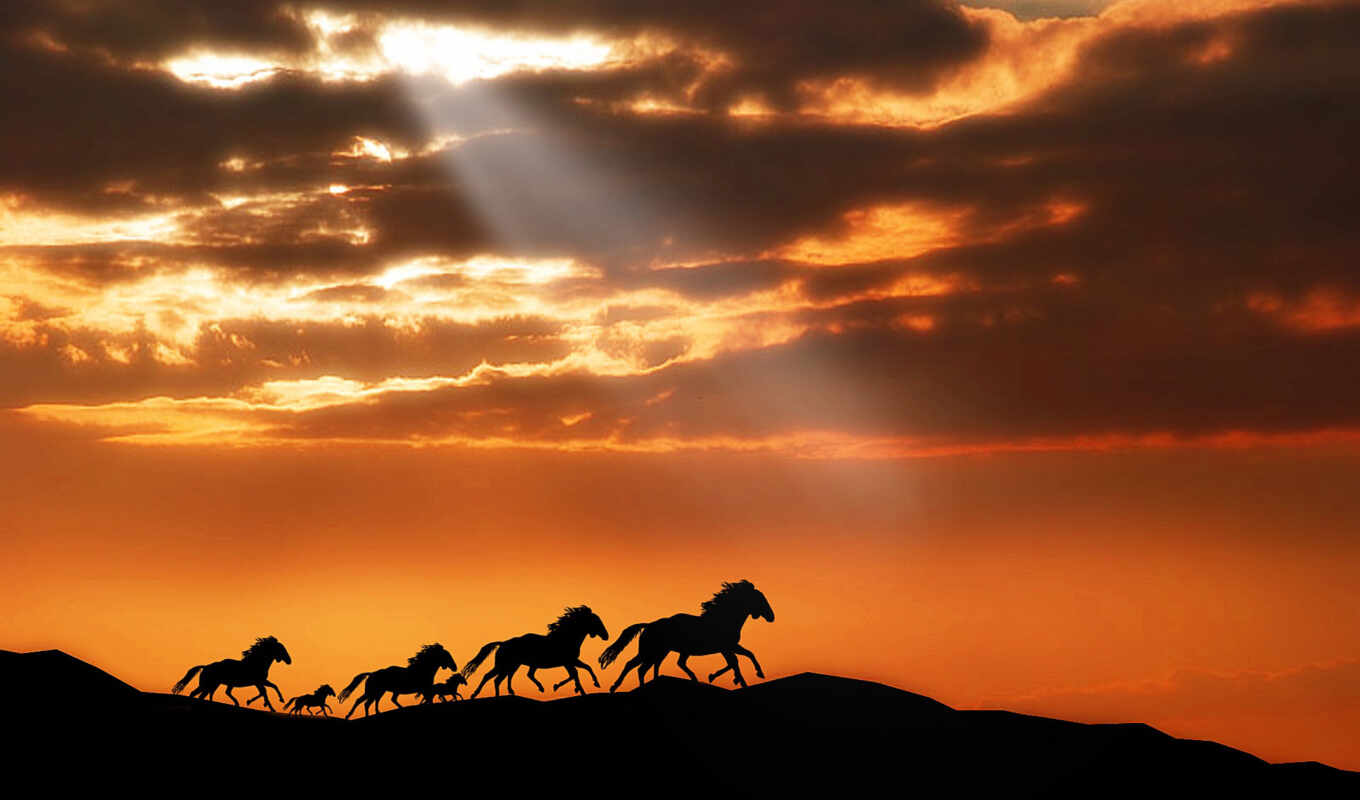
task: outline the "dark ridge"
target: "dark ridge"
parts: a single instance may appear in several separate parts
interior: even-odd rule
[[[90,702],[109,703],[125,703],[136,702],[142,694],[139,690],[98,668],[59,650],[50,650],[21,653],[0,649],[0,674],[5,678],[0,684],[0,699],[6,704],[49,704],[57,706],[73,705]]]
[[[0,651],[0,684],[9,702],[2,717],[9,761],[27,773],[60,777],[63,787],[125,785],[154,794],[235,791],[276,794],[307,791],[375,792],[387,797],[415,790],[454,793],[473,791],[622,795],[726,791],[758,796],[824,794],[837,797],[868,792],[934,797],[1359,797],[1360,775],[1309,762],[1274,765],[1219,743],[1177,739],[1144,724],[1091,725],[995,710],[956,710],[923,696],[867,681],[804,672],[735,690],[664,676],[635,690],[551,700],[504,696],[399,708],[357,720],[285,715],[178,696],[140,692],[110,675],[58,651],[20,654]]]

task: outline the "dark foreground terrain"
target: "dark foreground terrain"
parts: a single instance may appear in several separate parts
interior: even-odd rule
[[[163,694],[144,693],[61,651],[0,653],[0,694],[7,785],[25,775],[51,790],[131,788],[143,795],[216,796],[228,790],[266,796],[325,793],[456,797],[472,792],[642,798],[688,791],[737,791],[749,796],[790,795],[952,797],[1360,797],[1360,775],[1313,763],[1271,764],[1217,743],[1176,739],[1143,724],[1089,725],[1004,712],[954,710],[931,699],[875,683],[808,673],[733,691],[665,676],[639,690],[543,702],[522,697],[505,697],[405,708],[354,721],[279,715]],[[242,701],[255,690],[238,689]]]

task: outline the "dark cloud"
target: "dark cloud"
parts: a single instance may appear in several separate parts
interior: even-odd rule
[[[35,403],[98,404],[158,396],[183,397],[225,396],[266,381],[312,379],[331,374],[373,383],[394,376],[460,375],[487,361],[498,363],[553,361],[571,352],[558,323],[533,317],[509,317],[472,324],[417,318],[411,327],[394,327],[377,315],[365,315],[349,321],[306,322],[293,320],[227,319],[202,328],[181,354],[193,364],[166,363],[156,352],[157,339],[145,330],[123,333],[45,325],[36,329],[47,345],[20,347],[0,342],[0,370],[10,377],[0,389],[0,407],[19,407]],[[74,364],[64,348],[77,347],[88,360]],[[109,356],[110,348],[124,352],[126,362]]]
[[[657,365],[691,351],[689,335],[639,342],[609,327],[654,319],[661,307],[609,302],[611,292],[657,288],[703,303],[789,286],[817,309],[753,312],[742,324],[794,323],[813,331],[797,342],[630,378],[526,378],[383,401],[369,408],[319,411],[299,419],[296,435],[407,435],[416,430],[492,434],[477,410],[491,408],[529,437],[763,436],[803,428],[959,440],[1114,433],[1288,432],[1355,425],[1360,389],[1343,365],[1359,356],[1360,330],[1343,322],[1309,332],[1249,306],[1248,297],[1265,292],[1287,305],[1321,288],[1359,298],[1358,171],[1348,142],[1360,122],[1360,65],[1352,56],[1360,9],[1346,5],[1275,8],[1153,28],[1114,29],[1085,46],[1073,78],[1018,107],[923,130],[780,118],[749,126],[715,114],[635,116],[609,106],[648,87],[676,87],[696,73],[683,59],[607,74],[551,72],[452,87],[427,80],[332,86],[289,75],[233,94],[190,88],[148,73],[119,72],[77,55],[11,49],[9,57],[35,68],[33,85],[7,88],[23,123],[11,133],[19,158],[0,173],[8,189],[89,207],[152,207],[152,189],[200,199],[208,191],[296,191],[309,186],[314,194],[260,218],[248,204],[227,210],[208,197],[185,245],[123,244],[23,250],[21,254],[96,284],[145,273],[147,259],[168,264],[213,263],[241,271],[243,280],[274,280],[292,275],[343,276],[333,294],[354,301],[358,276],[399,257],[489,252],[573,256],[606,267],[603,279],[567,281],[541,291],[546,299],[597,298],[603,307],[597,348]],[[524,341],[460,330],[476,347],[431,346],[421,357],[367,323],[359,333],[330,330],[307,348],[311,364],[278,374],[380,376],[385,359],[403,374],[459,374],[477,363],[548,358],[570,350],[554,333]],[[900,204],[956,212],[951,240],[921,256],[821,268],[764,256],[805,235],[832,241],[858,232],[847,211]],[[416,147],[435,131],[484,132],[511,129],[389,164],[332,154],[365,134]],[[865,299],[911,275],[959,278],[960,292],[936,296]],[[878,33],[819,19],[829,37],[867,35],[863,65],[878,64],[884,81],[902,80]],[[714,23],[712,40],[757,56],[764,17],[740,11],[730,30]],[[492,15],[507,26],[536,8],[546,28],[607,27],[593,18],[515,4]],[[288,364],[287,321],[240,334],[265,345],[255,357]],[[788,80],[860,63],[830,45],[830,55],[784,72]],[[70,386],[76,369],[48,357],[50,375],[31,386]],[[217,162],[237,152],[263,161],[260,168],[229,174]],[[116,201],[94,189],[119,178],[136,180],[135,189]],[[372,231],[366,245],[319,233],[356,225]],[[654,25],[646,11],[619,12],[618,30]],[[697,11],[674,11],[697,39],[709,35]],[[314,192],[331,181],[362,187],[334,197]],[[771,48],[807,46],[803,27]],[[14,403],[45,398],[37,389],[14,396]],[[238,382],[260,379],[262,370],[233,373]],[[1057,205],[1074,211],[1059,220],[1044,216]],[[465,284],[465,276],[421,279]]]
[[[1360,425],[1360,379],[1334,366],[1360,358],[1360,335],[1300,339],[1263,327],[1207,336],[1194,319],[1156,318],[1074,302],[987,325],[947,323],[927,334],[891,329],[874,319],[878,306],[868,306],[865,324],[839,334],[813,333],[791,344],[673,366],[642,377],[610,378],[586,375],[495,380],[488,385],[446,389],[423,395],[391,396],[372,406],[316,411],[297,418],[297,435],[396,438],[419,435],[486,436],[507,425],[525,439],[611,438],[627,442],[659,437],[767,437],[791,432],[835,430],[862,436],[903,436],[934,444],[1077,436],[1169,434],[1192,437],[1239,431],[1283,433]],[[592,418],[566,428],[560,419],[590,409]],[[854,308],[829,314],[842,325],[853,318]],[[494,426],[474,411],[499,408]]]
[[[321,6],[333,12],[358,14],[360,26],[331,44],[352,53],[372,49],[371,24],[380,15],[528,33],[561,34],[587,31],[613,38],[656,33],[728,55],[730,62],[719,78],[705,85],[706,100],[724,105],[741,96],[755,94],[778,106],[790,105],[798,82],[852,75],[911,90],[927,89],[941,73],[980,52],[986,35],[945,0],[908,0],[887,5],[866,0],[830,4],[797,0],[744,6],[710,0],[680,4],[655,0],[631,0],[546,2],[540,0],[433,2],[429,0],[339,0]],[[124,60],[157,60],[197,49],[243,53],[310,54],[316,45],[303,19],[287,4],[265,0],[193,6],[163,1],[97,0],[83,3],[22,2],[8,9],[4,30],[16,35],[40,32],[61,45],[107,53]]]

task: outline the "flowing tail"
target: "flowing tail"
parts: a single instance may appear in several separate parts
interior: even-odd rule
[[[501,641],[494,641],[485,645],[476,655],[473,659],[466,664],[460,674],[466,679],[472,676],[480,666],[487,656],[500,645],[504,642]]]
[[[608,667],[622,652],[625,648],[643,629],[651,623],[636,623],[623,630],[619,635],[615,642],[603,651],[599,658],[599,663],[602,668]]]
[[[287,710],[299,700],[301,696],[300,696],[289,699],[282,707],[285,710]]]
[[[185,674],[183,678],[172,687],[172,694],[179,694],[187,685],[194,675],[200,671],[205,665],[199,665],[193,667]]]
[[[342,702],[346,701],[348,697],[360,683],[372,673],[371,672],[362,672],[356,675],[350,683],[341,691],[337,697],[338,702]]]

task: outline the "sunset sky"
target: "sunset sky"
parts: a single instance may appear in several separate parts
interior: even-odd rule
[[[259,635],[276,634],[295,660],[272,673],[287,697],[404,659],[437,640],[463,665],[484,642],[542,629],[568,604],[589,603],[611,629],[697,607],[726,581],[749,577],[771,600],[776,622],[748,621],[744,638],[771,677],[809,670],[880,680],[961,707],[995,707],[1093,722],[1146,721],[1178,736],[1215,739],[1275,761],[1312,759],[1360,770],[1360,500],[1360,4],[1258,0],[1046,0],[752,3],[633,0],[424,0],[210,3],[19,0],[0,19],[0,554],[0,649],[63,648],[146,690],[167,691],[189,666],[236,655]]]

